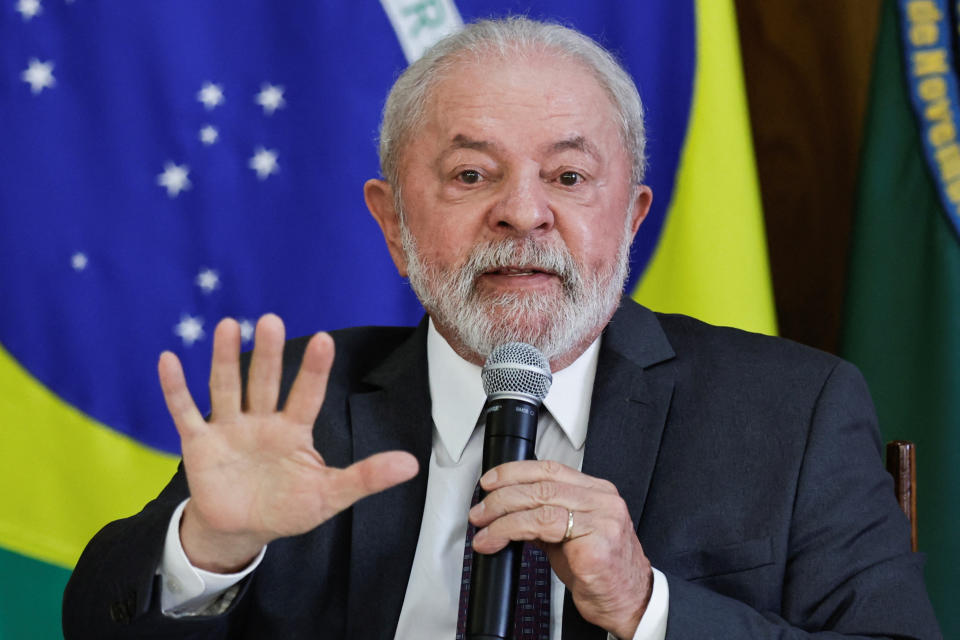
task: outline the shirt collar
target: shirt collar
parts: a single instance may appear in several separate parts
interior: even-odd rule
[[[441,442],[452,460],[459,461],[477,422],[486,400],[481,381],[481,368],[461,358],[437,331],[431,318],[428,329],[427,351],[432,417]],[[586,437],[592,392],[599,353],[599,336],[575,362],[554,375],[551,388],[543,404],[554,418],[573,447],[580,450]]]

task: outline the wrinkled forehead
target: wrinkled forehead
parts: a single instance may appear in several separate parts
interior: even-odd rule
[[[576,56],[553,50],[513,48],[503,51],[491,47],[482,52],[461,52],[444,61],[430,78],[418,115],[407,132],[407,138],[400,152],[402,165],[404,152],[422,135],[437,135],[439,122],[448,125],[455,115],[467,113],[475,120],[484,120],[484,105],[492,111],[501,104],[524,99],[535,109],[556,110],[558,102],[562,102],[571,110],[581,111],[596,125],[615,126],[625,153],[626,146],[614,100],[593,69]],[[567,91],[531,90],[544,76],[555,75]]]

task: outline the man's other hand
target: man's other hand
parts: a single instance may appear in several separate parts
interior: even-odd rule
[[[631,518],[625,503],[612,483],[586,475],[554,461],[520,461],[503,464],[489,471],[481,478],[481,486],[489,494],[470,511],[470,521],[479,528],[473,540],[474,549],[481,553],[495,553],[512,541],[541,541],[553,570],[571,592],[576,608],[585,619],[621,638],[632,638],[648,603],[653,585],[652,570],[634,530]],[[570,513],[574,515],[572,531],[568,531]]]

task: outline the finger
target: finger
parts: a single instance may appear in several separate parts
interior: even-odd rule
[[[285,332],[282,320],[274,314],[266,314],[260,318],[256,326],[254,347],[247,384],[247,409],[254,414],[268,414],[276,411],[279,390],[283,347]]]
[[[481,477],[480,483],[484,490],[490,492],[505,486],[517,484],[541,482],[557,482],[571,484],[609,494],[619,494],[616,488],[610,481],[590,476],[558,462],[550,460],[527,460],[504,463],[490,470]]]
[[[327,487],[330,497],[331,505],[338,511],[345,509],[364,497],[382,491],[414,477],[417,473],[419,465],[415,457],[407,452],[399,451],[391,451],[372,455],[341,470],[333,470],[331,485]]]
[[[616,508],[615,496],[570,484],[551,482],[539,482],[537,483],[506,486],[488,494],[484,499],[472,507],[469,513],[470,522],[479,527],[485,527],[493,521],[510,513],[535,509],[541,506],[550,505],[557,506],[573,511],[593,511]]]
[[[211,403],[211,415],[213,420],[235,421],[241,409],[241,382],[239,366],[239,356],[241,337],[239,324],[231,318],[224,318],[217,326],[215,331],[209,384]]]
[[[562,542],[568,528],[569,509],[554,505],[544,505],[534,509],[510,513],[493,521],[487,526],[478,530],[473,539],[473,548],[480,553],[495,553],[512,541],[531,541],[538,540],[548,543]],[[583,535],[584,523],[581,521],[590,517],[588,513],[578,512],[575,515],[575,530],[579,530],[579,535]]]
[[[195,434],[204,427],[205,423],[203,417],[192,398],[186,383],[181,363],[174,353],[166,351],[161,354],[158,364],[158,374],[166,405],[181,438],[185,439]]]
[[[319,333],[311,338],[306,348],[301,366],[286,402],[284,412],[295,422],[313,424],[322,405],[334,355],[334,344],[332,339],[327,333]]]

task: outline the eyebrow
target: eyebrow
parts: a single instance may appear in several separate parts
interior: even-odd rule
[[[600,155],[599,150],[583,136],[575,136],[575,137],[559,141],[548,145],[549,152],[556,153],[568,150],[578,151],[591,156],[595,159],[599,159]]]
[[[487,141],[472,139],[463,134],[457,134],[452,140],[450,145],[447,147],[446,152],[448,152],[459,149],[467,149],[483,151],[487,150],[496,146],[495,144]]]

